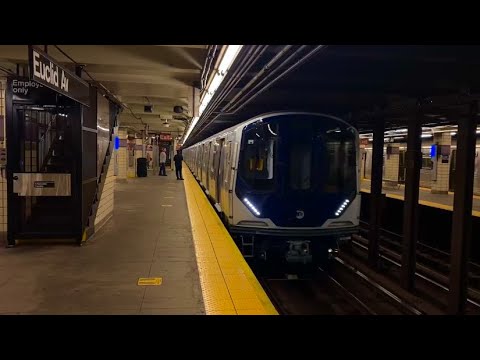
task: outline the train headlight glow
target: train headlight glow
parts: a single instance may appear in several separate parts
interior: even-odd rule
[[[350,200],[346,199],[339,207],[335,213],[335,216],[340,216],[345,209],[348,205],[350,202]]]
[[[243,199],[244,202],[255,215],[260,216],[260,213],[256,207],[246,198]]]

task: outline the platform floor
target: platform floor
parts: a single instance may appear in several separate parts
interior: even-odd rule
[[[12,249],[0,248],[0,313],[43,314],[205,314],[186,202],[183,182],[175,180],[175,176],[139,178],[116,184],[114,216],[82,247],[67,245],[20,245]],[[162,277],[161,286],[137,286],[138,279],[144,277]]]
[[[453,211],[453,205],[454,195],[451,191],[447,194],[432,194],[430,189],[420,187],[419,196],[419,204],[450,211]],[[404,200],[404,187],[402,184],[399,189],[383,188],[382,191],[387,197]],[[476,217],[480,217],[480,196],[473,195],[472,211],[472,215]],[[361,192],[371,193],[370,192],[371,181],[367,179],[362,179],[361,186]]]
[[[150,171],[148,177],[129,179],[127,183],[116,183],[115,206],[113,217],[82,247],[69,244],[20,245],[10,249],[0,246],[0,314],[273,314],[277,313],[187,167],[184,171],[185,182],[176,180],[174,173],[169,171],[167,177],[152,176]],[[160,285],[143,286],[138,284],[139,278],[161,278]]]

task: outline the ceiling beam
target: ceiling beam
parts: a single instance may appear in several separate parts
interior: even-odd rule
[[[124,86],[129,86],[129,84],[146,84],[161,85],[165,85],[183,88],[186,86],[192,86],[188,82],[176,79],[171,77],[165,76],[142,75],[123,73],[125,74],[103,73],[88,73],[97,81],[104,83],[129,83]]]

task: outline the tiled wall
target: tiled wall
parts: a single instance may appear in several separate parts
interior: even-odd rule
[[[114,168],[114,158],[112,155],[108,166],[107,175],[101,196],[100,195],[99,205],[96,216],[94,224],[95,226],[103,220],[107,218],[112,215],[114,206],[114,187],[115,183]]]
[[[0,234],[1,232],[0,238],[5,238],[3,233],[7,231],[7,192],[6,173],[6,169],[2,169],[0,176]],[[6,83],[4,79],[0,78],[0,116],[3,116],[5,119],[5,93]],[[5,121],[3,131],[5,135]],[[4,141],[3,146],[6,146],[6,141]]]
[[[399,167],[399,158],[400,158],[399,154],[390,154],[385,156],[385,160],[384,177],[385,180],[396,181],[398,181]],[[398,146],[397,148],[396,146],[397,150],[398,152]],[[392,148],[394,147],[393,145]]]
[[[124,145],[124,140],[127,139],[127,132],[124,130],[120,130],[119,129],[118,134],[120,141],[120,146],[118,150],[117,150],[118,172],[117,179],[122,179],[122,180],[127,178],[127,149]]]
[[[441,158],[437,160],[437,169],[436,180],[432,180],[431,184],[431,188],[432,192],[448,192],[449,188],[450,159],[448,163],[442,163]],[[441,145],[451,145],[451,137],[450,133],[442,133],[438,134],[435,134],[435,138],[434,141]]]

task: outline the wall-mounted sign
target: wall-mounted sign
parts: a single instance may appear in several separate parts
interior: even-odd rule
[[[13,102],[18,103],[45,105],[57,105],[57,93],[26,77],[14,76],[7,77],[7,91],[11,93]]]
[[[172,140],[172,136],[171,134],[161,133],[159,136],[160,140],[166,141],[170,141]]]
[[[29,55],[30,77],[31,79],[86,106],[89,106],[89,87],[88,83],[68,70],[58,64],[48,55],[34,46],[29,46]]]
[[[53,181],[35,181],[34,184],[34,188],[54,188],[55,186],[55,182]]]

